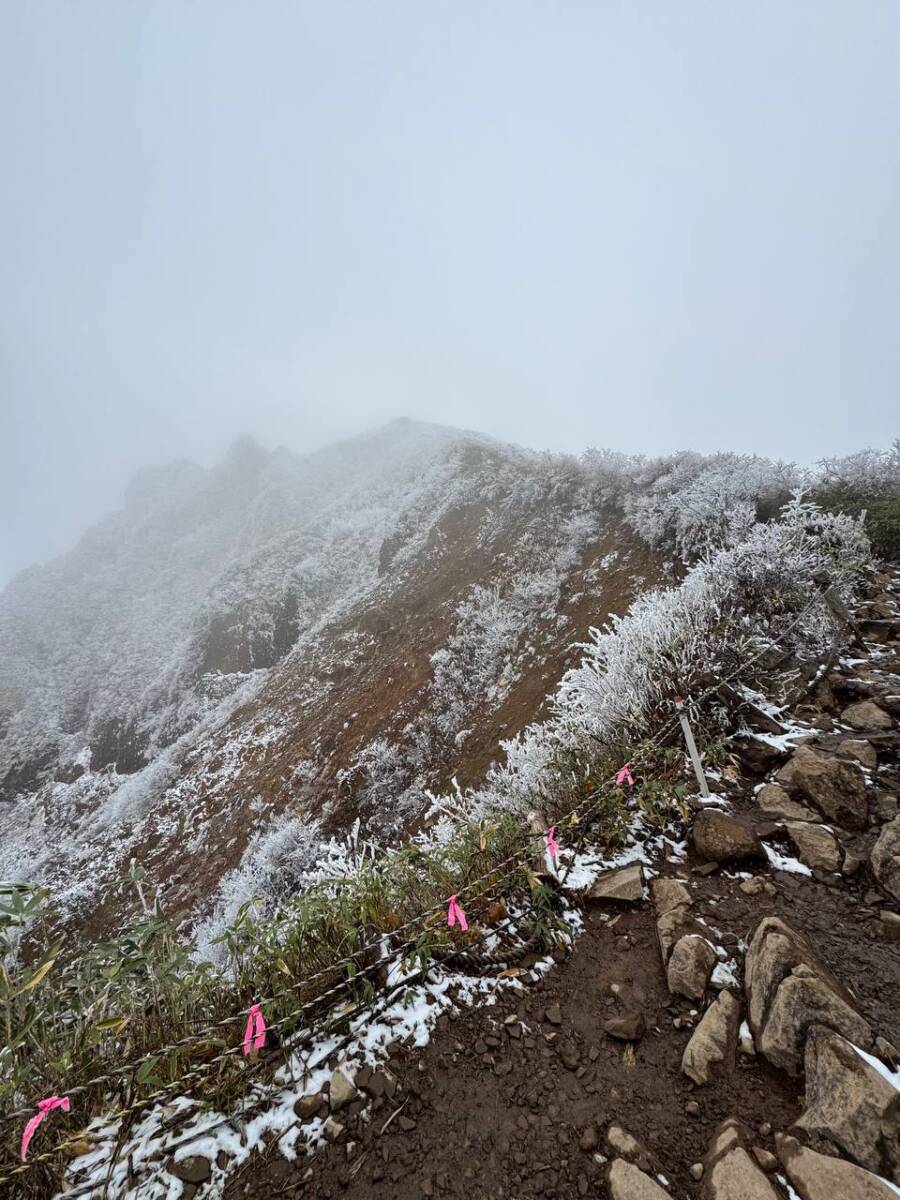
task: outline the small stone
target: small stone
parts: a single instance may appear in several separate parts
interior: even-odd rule
[[[758,1131],[761,1137],[767,1137],[771,1135],[772,1131],[772,1127],[771,1123],[767,1121],[760,1124]]]
[[[758,1164],[765,1172],[770,1174],[778,1168],[778,1160],[774,1155],[763,1147],[753,1146],[752,1151],[753,1156]]]
[[[592,1124],[585,1127],[579,1140],[579,1145],[580,1149],[586,1152],[593,1152],[599,1144],[599,1136],[595,1125]]]
[[[685,1103],[684,1110],[686,1114],[692,1117],[698,1117],[701,1111],[699,1103],[693,1100],[690,1100]]]
[[[886,941],[893,942],[900,941],[900,914],[895,913],[888,910],[880,910],[879,917],[883,937]]]
[[[643,1036],[646,1026],[644,1015],[640,1010],[635,1009],[603,1022],[604,1031],[611,1037],[623,1041],[637,1041]]]
[[[294,1113],[301,1120],[306,1120],[314,1116],[323,1106],[325,1102],[325,1098],[322,1091],[299,1098],[294,1105]]]
[[[592,899],[630,903],[643,899],[644,878],[642,864],[636,863],[628,866],[602,872],[594,882],[587,893],[588,897]]]
[[[559,1004],[553,1004],[545,1010],[544,1018],[547,1022],[555,1026],[560,1026],[562,1022],[562,1016]]]
[[[871,852],[871,865],[876,878],[882,887],[895,899],[900,900],[900,815],[884,826]]]
[[[333,1117],[329,1116],[324,1123],[324,1132],[327,1138],[332,1142],[336,1142],[345,1130],[345,1126]]]
[[[892,821],[898,814],[898,802],[896,796],[883,793],[877,793],[872,802],[872,807],[874,814],[879,821],[883,823]]]
[[[612,1122],[605,1133],[605,1145],[612,1153],[637,1165],[643,1170],[650,1170],[650,1160],[647,1152],[643,1145],[620,1124]]]
[[[169,1166],[169,1172],[182,1181],[191,1184],[199,1184],[209,1179],[211,1174],[211,1164],[209,1159],[201,1155],[189,1155],[179,1160],[171,1162]]]
[[[704,1167],[702,1162],[696,1162],[690,1166],[689,1171],[693,1179],[698,1181],[702,1178],[704,1171]]]
[[[739,885],[739,890],[746,895],[751,896],[757,896],[763,894],[764,890],[764,881],[761,877],[757,876],[750,879],[742,880]]]
[[[330,1081],[329,1096],[330,1108],[333,1113],[344,1107],[357,1097],[358,1093],[354,1084],[340,1067],[332,1073]]]
[[[657,918],[674,909],[691,905],[691,895],[685,884],[679,880],[668,878],[656,878],[650,882],[650,892]]]

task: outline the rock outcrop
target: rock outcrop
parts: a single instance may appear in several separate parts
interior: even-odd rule
[[[877,1070],[846,1040],[827,1028],[815,1026],[810,1030],[805,1053],[806,1109],[796,1125],[805,1132],[814,1146],[825,1152],[837,1151],[864,1168],[900,1183],[900,1090]]]
[[[748,1007],[748,1018],[758,1051],[774,1065],[796,1075],[802,1070],[806,1032],[815,1024],[825,1025],[867,1048],[872,1045],[873,1031],[858,1011],[853,997],[818,958],[806,938],[777,917],[766,917],[758,924],[745,960],[745,983]]]

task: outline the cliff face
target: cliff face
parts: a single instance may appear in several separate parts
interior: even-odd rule
[[[416,826],[428,804],[428,791],[476,781],[501,752],[499,744],[535,717],[591,625],[601,624],[660,576],[660,561],[622,522],[590,464],[538,455],[455,430],[403,421],[303,458],[241,442],[211,471],[180,462],[136,478],[123,510],[90,531],[71,554],[19,576],[0,597],[0,781],[7,836],[0,854],[0,876],[44,881],[83,916],[115,911],[101,897],[135,855],[172,902],[203,907],[220,882],[266,834],[276,838],[291,820],[293,859],[314,863],[325,835],[345,832],[358,818],[375,837]]]

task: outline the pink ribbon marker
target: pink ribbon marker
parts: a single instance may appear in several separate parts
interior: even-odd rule
[[[616,778],[616,784],[621,786],[626,783],[630,786],[634,786],[634,780],[630,770],[630,766],[627,762],[619,772]]]
[[[449,898],[448,906],[447,923],[449,927],[453,927],[457,921],[462,931],[468,931],[468,924],[464,912],[458,903],[456,893]]]
[[[260,1050],[265,1047],[266,1037],[266,1027],[260,1004],[253,1004],[249,1010],[243,1045],[243,1055],[249,1055],[251,1050]]]
[[[559,848],[555,838],[555,826],[548,829],[547,840],[547,847],[549,855],[554,862],[558,859],[559,853]]]
[[[70,1101],[68,1097],[52,1096],[38,1102],[38,1113],[30,1119],[23,1132],[20,1151],[22,1160],[26,1159],[31,1140],[38,1127],[52,1110],[59,1108],[66,1112],[70,1111]]]

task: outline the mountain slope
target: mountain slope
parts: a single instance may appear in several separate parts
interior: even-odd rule
[[[368,832],[381,838],[419,823],[429,807],[429,789],[476,781],[498,752],[498,743],[532,720],[572,657],[569,648],[660,576],[660,557],[638,542],[607,497],[603,475],[586,462],[530,453],[472,434],[404,421],[305,457],[241,442],[210,472],[183,462],[137,477],[121,511],[90,532],[70,555],[19,576],[0,599],[0,778],[9,814],[0,875],[43,880],[99,928],[118,911],[102,897],[133,855],[174,903],[205,907],[223,876],[239,868],[241,894],[262,873],[269,888],[289,889],[322,855],[324,837],[346,831],[359,816]]]

